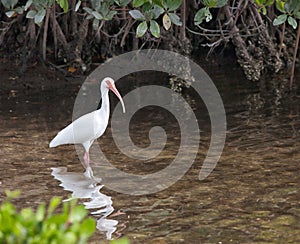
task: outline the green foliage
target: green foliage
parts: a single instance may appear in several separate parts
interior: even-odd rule
[[[300,19],[300,1],[298,0],[287,1],[277,0],[276,3],[276,7],[282,14],[277,17],[273,20],[273,23],[276,27],[276,25],[280,25],[286,22],[290,25],[295,29],[296,29],[298,24],[296,20],[296,19]]]
[[[228,0],[203,0],[204,5],[209,8],[220,8],[226,5]]]
[[[132,10],[130,12],[129,10],[129,14],[131,15],[131,17],[137,20],[145,20],[145,16],[138,10]]]
[[[258,8],[258,11],[263,13],[265,16],[267,13],[267,7],[271,6],[271,5],[275,4],[276,8],[281,14],[274,19],[273,21],[273,25],[277,26],[282,24],[286,22],[290,25],[295,29],[297,28],[297,23],[296,19],[300,19],[300,1],[298,0],[256,0],[254,1]]]
[[[288,22],[295,30],[297,27],[297,21],[291,16],[289,16],[288,18]]]
[[[147,0],[133,0],[133,7],[135,7],[136,8],[141,6],[144,5],[144,4],[150,2]]]
[[[91,0],[91,8],[89,7],[83,7],[83,11],[84,9],[88,14],[87,18],[89,19],[93,19],[93,27],[96,31],[99,27],[100,23],[100,21],[108,21],[113,19],[113,18],[117,13],[117,11],[113,10],[112,7],[115,2],[117,5],[121,5],[127,2],[123,1],[113,1],[111,4],[113,5],[109,5],[109,2],[96,0]]]
[[[18,0],[1,0],[2,3],[6,9],[13,9],[14,7],[18,2]]]
[[[255,2],[258,8],[258,11],[263,13],[265,16],[267,12],[267,7],[272,6],[270,5],[274,4],[274,0],[256,0],[253,2]]]
[[[67,12],[69,7],[68,4],[68,0],[56,0],[59,5],[64,11],[66,13]]]
[[[209,22],[212,18],[212,16],[208,7],[204,7],[204,8],[199,9],[196,14],[194,18],[194,21],[195,25],[200,25],[203,21],[205,18],[206,22]]]
[[[169,13],[169,16],[172,23],[178,26],[181,26],[182,24],[181,20],[180,20],[179,16],[173,13]]]
[[[130,244],[130,242],[128,238],[126,237],[125,237],[115,240],[110,241],[111,244]]]
[[[76,201],[64,202],[62,212],[56,211],[62,200],[58,197],[53,197],[46,209],[46,204],[40,204],[35,211],[30,208],[23,208],[19,213],[11,202],[11,199],[15,198],[20,193],[16,192],[7,192],[7,199],[2,204],[0,208],[0,243],[5,243],[9,244],[18,243],[27,243],[31,244],[40,243],[86,243],[88,239],[95,231],[95,220],[91,218],[87,218],[87,210],[81,205],[77,205]]]
[[[13,10],[14,6],[18,3],[18,0],[1,0],[1,1],[6,8],[10,9],[10,11],[6,12],[7,17],[12,17],[25,12],[27,12],[26,17],[26,18],[30,19],[34,19],[34,21],[37,25],[41,26],[45,17],[47,9],[53,6],[54,2],[54,0],[28,0],[24,6],[19,6]],[[56,0],[59,6],[63,9],[65,13],[68,11],[68,1],[66,0]]]
[[[81,10],[87,13],[86,18],[91,20],[93,28],[96,30],[103,25],[103,21],[109,21],[115,18],[120,10],[120,6],[124,9],[128,10],[129,15],[138,22],[136,26],[136,37],[142,37],[149,31],[153,37],[160,38],[161,28],[168,30],[173,26],[182,26],[182,19],[178,13],[183,2],[182,0],[94,0],[85,1],[85,5],[81,7],[81,0],[78,0],[74,10],[77,11]],[[26,18],[33,19],[36,24],[40,26],[42,25],[48,9],[52,7],[56,3],[60,6],[65,13],[69,11],[69,7],[68,0],[27,0],[26,4],[22,7],[19,0],[1,0],[1,4],[7,9],[6,16],[11,17],[25,13]],[[300,0],[253,0],[257,7],[258,11],[267,14],[268,7],[274,5],[281,14],[273,20],[273,25],[280,25],[286,22],[294,28],[297,28],[297,19],[300,19]],[[201,0],[199,9],[194,16],[194,25],[200,25],[203,21],[210,22],[213,17],[211,13],[211,8],[223,8],[228,2],[228,0]],[[160,19],[161,16],[162,23]]]
[[[157,38],[161,37],[160,36],[160,28],[158,24],[155,20],[150,20],[150,31],[153,36]]]
[[[203,0],[204,7],[198,10],[194,18],[194,21],[195,25],[200,25],[204,20],[205,18],[206,22],[208,22],[212,19],[212,15],[210,11],[210,8],[219,8],[224,7],[227,3],[228,0]]]
[[[169,12],[177,10],[181,5],[182,4],[182,0],[165,0],[164,2],[163,0],[163,5],[165,9]]]
[[[280,15],[276,18],[274,19],[273,24],[275,25],[279,25],[284,23],[287,19],[287,15],[286,14],[282,14]]]
[[[137,37],[139,37],[143,36],[146,32],[148,28],[147,23],[148,22],[144,21],[140,23],[137,28],[136,33]]]
[[[129,13],[134,20],[143,21],[137,26],[136,33],[137,37],[142,37],[147,32],[148,28],[148,21],[150,24],[149,32],[155,37],[158,38],[160,37],[160,26],[156,20],[163,14],[163,27],[167,30],[169,30],[172,24],[179,26],[183,25],[182,24],[180,18],[175,12],[182,4],[182,0],[133,0],[133,7],[140,8],[129,11]]]

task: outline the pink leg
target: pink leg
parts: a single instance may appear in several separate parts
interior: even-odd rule
[[[84,175],[89,178],[93,178],[94,180],[93,172],[90,166],[90,161],[89,152],[85,152],[84,156],[83,159],[84,157],[86,171],[85,171]]]
[[[89,152],[85,152],[83,159],[84,159],[86,168],[90,167],[90,161]]]

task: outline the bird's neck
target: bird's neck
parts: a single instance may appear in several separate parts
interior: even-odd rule
[[[102,103],[101,110],[104,110],[108,112],[108,115],[110,110],[110,106],[109,97],[108,90],[105,90],[102,95]]]

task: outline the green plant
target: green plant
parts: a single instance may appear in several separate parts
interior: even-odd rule
[[[296,29],[298,24],[297,23],[296,19],[300,19],[300,1],[298,0],[257,0],[253,1],[255,2],[258,8],[259,12],[262,12],[265,16],[267,13],[267,8],[275,3],[276,8],[281,14],[274,19],[273,21],[273,25],[277,26],[282,24],[286,22],[287,21],[289,25],[290,25],[295,29]]]
[[[224,7],[227,3],[227,0],[203,0],[203,3],[204,7],[198,10],[194,18],[194,21],[195,25],[200,25],[203,21],[205,19],[207,23],[208,22],[212,19],[212,15],[210,11],[211,8],[220,8]]]
[[[200,0],[196,1],[178,0],[90,0],[86,1],[78,0],[0,0],[2,16],[4,12],[7,17],[0,24],[2,31],[0,35],[0,45],[6,45],[6,41],[16,38],[15,45],[17,52],[22,53],[22,67],[26,67],[29,60],[39,54],[43,61],[47,61],[47,52],[57,60],[86,70],[86,64],[94,57],[101,60],[112,54],[147,44],[152,47],[166,44],[187,54],[190,52],[192,46],[196,48],[200,46],[210,47],[209,53],[222,44],[226,45],[230,40],[236,48],[237,59],[249,80],[259,80],[263,70],[267,68],[276,72],[282,68],[288,52],[281,52],[285,46],[284,40],[286,27],[298,28],[293,56],[293,62],[290,79],[290,86],[292,87],[296,60],[300,37],[300,0],[248,0],[244,1],[214,0]],[[280,40],[276,39],[279,32]],[[135,37],[142,38],[136,41]],[[204,40],[210,41],[203,44]],[[268,24],[272,22],[273,27]]]
[[[175,12],[182,4],[182,0],[173,0],[175,1],[169,0],[134,0],[133,3],[133,7],[140,8],[140,10],[136,9],[129,11],[129,13],[133,19],[137,20],[142,22],[137,26],[136,33],[137,37],[141,37],[147,32],[148,28],[148,23],[151,23],[149,28],[150,32],[154,37],[159,38],[160,36],[160,27],[157,21],[158,18],[163,14],[162,22],[163,26],[166,30],[169,30],[172,24],[179,26],[183,25],[180,18]]]
[[[61,202],[60,197],[53,197],[50,202],[47,209],[45,203],[39,204],[35,212],[32,208],[24,208],[19,211],[17,211],[15,206],[10,201],[20,195],[18,191],[11,192],[7,191],[7,197],[1,205],[0,210],[0,243],[5,243],[9,244],[22,243],[34,244],[41,243],[77,243],[86,243],[89,237],[94,233],[96,225],[95,220],[91,218],[87,218],[87,211],[82,205],[78,205],[75,200],[63,203],[62,208],[62,212],[58,212],[57,209]]]
[[[17,7],[19,0],[1,0],[1,1],[5,8],[9,10],[6,13],[7,16],[10,17],[16,16],[18,14],[22,14],[27,11],[26,18],[30,19],[34,19],[35,24],[41,26],[42,23],[46,15],[46,10],[52,6],[54,6],[53,5],[55,1],[53,0],[44,0],[40,1],[34,0],[28,0],[24,6],[18,6]],[[67,0],[55,0],[64,11],[65,13],[67,12],[69,7],[68,2]]]
[[[128,238],[126,237],[122,237],[122,238],[116,240],[112,240],[111,239],[110,244],[130,244],[130,242]]]
[[[298,28],[296,40],[293,57],[293,61],[291,73],[290,78],[290,90],[292,89],[295,67],[296,60],[300,37],[300,26],[297,22],[297,18],[299,23],[300,23],[300,1],[298,0],[254,0],[258,7],[258,10],[263,12],[264,15],[268,14],[267,13],[267,7],[268,7],[275,3],[276,8],[281,14],[274,18],[273,23],[274,26],[283,25],[282,29],[281,40],[281,47],[283,46],[283,42],[285,33],[285,26],[286,22],[295,29],[296,29],[298,25]]]

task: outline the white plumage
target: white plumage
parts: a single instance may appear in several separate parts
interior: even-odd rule
[[[109,103],[109,98],[108,94],[109,90],[112,90],[120,100],[123,108],[123,112],[125,113],[125,107],[121,96],[117,89],[116,89],[114,80],[108,77],[103,79],[101,83],[101,89],[102,105],[100,109],[84,115],[77,119],[62,130],[56,135],[54,139],[50,142],[49,147],[54,147],[65,144],[82,144],[85,150],[84,160],[87,168],[89,165],[89,149],[95,139],[99,138],[105,131],[107,127],[108,123],[110,110]]]

